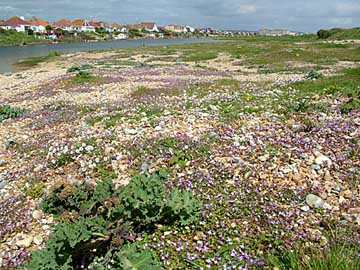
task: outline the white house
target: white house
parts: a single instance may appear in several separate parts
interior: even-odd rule
[[[31,29],[32,23],[33,22],[27,21],[22,17],[20,17],[14,16],[3,22],[1,26],[0,24],[0,27],[6,30],[14,30],[18,32],[25,32]]]
[[[147,31],[152,32],[159,32],[159,30],[156,24],[157,23],[151,22],[144,22],[139,25],[143,26],[141,27]]]

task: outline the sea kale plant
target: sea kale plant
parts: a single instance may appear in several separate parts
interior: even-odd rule
[[[8,105],[0,105],[0,122],[1,122],[7,119],[13,119],[19,117],[29,111],[25,109],[15,108]]]
[[[116,189],[111,178],[104,179],[96,184],[85,182],[79,185],[60,184],[53,189],[50,195],[43,200],[42,207],[45,212],[55,214],[60,222],[44,248],[33,253],[32,260],[27,266],[30,270],[75,269],[151,269],[161,269],[160,264],[151,250],[145,250],[135,241],[145,233],[153,231],[157,225],[169,225],[173,224],[186,225],[197,222],[200,214],[201,206],[199,201],[193,198],[191,192],[184,192],[177,189],[169,190],[163,186],[167,176],[163,170],[151,175],[139,175],[134,177],[128,185]]]

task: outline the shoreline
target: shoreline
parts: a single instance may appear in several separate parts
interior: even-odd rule
[[[73,44],[84,43],[93,43],[102,42],[123,41],[144,40],[162,40],[183,39],[188,39],[192,38],[195,39],[199,39],[210,38],[208,37],[201,37],[195,36],[193,37],[188,37],[158,38],[136,38],[120,39],[100,40],[88,40],[74,41],[46,42],[34,42],[22,44],[14,43],[16,44],[0,44],[0,48],[3,47],[13,47],[11,46],[18,47],[31,45],[40,45],[65,44],[70,44],[75,43]]]

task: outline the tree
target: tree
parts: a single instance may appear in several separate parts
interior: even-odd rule
[[[50,31],[54,29],[49,25],[48,25],[45,27],[46,31]]]
[[[326,38],[330,37],[331,34],[330,31],[322,29],[318,31],[317,34],[318,38],[321,39],[328,39]]]

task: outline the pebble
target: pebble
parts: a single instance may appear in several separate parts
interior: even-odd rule
[[[40,235],[38,235],[34,237],[33,242],[37,245],[39,246],[40,245],[43,243],[43,237]]]
[[[34,169],[33,171],[36,172],[38,172],[42,170],[44,166],[42,164],[38,164]]]
[[[308,194],[306,197],[306,203],[312,208],[322,208],[324,206],[325,202],[325,201],[318,196],[313,194]]]
[[[33,240],[33,237],[30,235],[25,235],[21,234],[16,237],[18,238],[15,243],[17,245],[15,246],[27,248],[30,247]]]
[[[8,185],[8,182],[5,180],[0,178],[0,190],[4,188]]]
[[[358,214],[360,214],[360,207],[356,207],[358,208],[350,208],[348,211],[348,213],[353,215]]]
[[[39,220],[41,219],[42,215],[42,211],[38,210],[34,210],[36,211],[33,211],[32,216],[34,219]]]
[[[134,129],[125,129],[125,133],[129,135],[134,135],[138,134],[138,131]]]
[[[332,163],[331,159],[323,155],[319,155],[319,156],[315,158],[315,164],[320,165],[324,165],[322,164],[327,163],[330,167],[332,164]]]
[[[306,212],[310,210],[310,207],[307,205],[305,205],[300,208],[300,209],[305,212]]]

